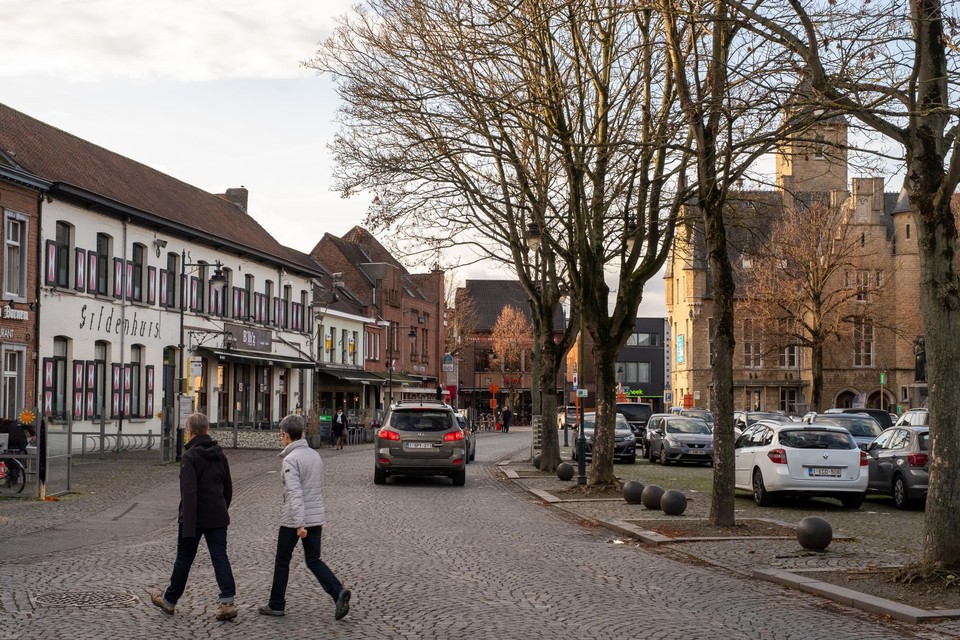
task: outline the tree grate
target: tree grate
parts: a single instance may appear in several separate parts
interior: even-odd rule
[[[141,600],[135,593],[127,592],[93,591],[95,592],[58,592],[32,595],[32,599],[35,606],[54,607],[117,607],[132,606],[141,604]]]

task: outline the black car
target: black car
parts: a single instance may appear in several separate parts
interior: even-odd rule
[[[878,422],[882,429],[887,429],[893,426],[893,421],[888,411],[882,409],[872,408],[836,408],[826,410],[826,414],[841,413],[847,414],[852,413],[867,414]]]
[[[616,402],[616,411],[624,416],[632,429],[638,442],[644,439],[646,427],[648,420],[652,414],[652,409],[650,405],[637,402]]]

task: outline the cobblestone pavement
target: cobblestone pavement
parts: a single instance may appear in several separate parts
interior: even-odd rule
[[[324,526],[324,559],[355,594],[350,615],[340,623],[333,620],[333,605],[296,557],[291,577],[286,618],[266,618],[255,613],[269,593],[280,491],[275,451],[228,451],[236,481],[229,549],[238,585],[239,616],[235,622],[215,623],[216,588],[206,551],[201,551],[175,616],[166,616],[149,603],[148,590],[164,586],[175,552],[176,466],[114,460],[76,470],[77,496],[53,503],[0,501],[0,530],[17,550],[0,553],[0,640],[38,638],[215,638],[314,637],[339,638],[494,638],[503,640],[556,637],[681,639],[952,638],[945,630],[888,621],[714,566],[705,566],[655,550],[615,543],[616,536],[605,529],[583,525],[578,514],[550,507],[503,478],[495,461],[522,457],[529,446],[529,431],[512,430],[510,434],[480,434],[477,462],[468,467],[466,488],[455,488],[446,480],[391,480],[385,487],[372,484],[372,445],[357,445],[341,451],[324,450],[328,525]],[[65,551],[42,541],[51,539],[64,543]]]

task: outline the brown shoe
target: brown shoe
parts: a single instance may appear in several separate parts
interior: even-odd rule
[[[163,594],[160,592],[156,592],[150,595],[152,603],[163,611],[166,615],[173,615],[175,612],[175,605],[168,602],[163,598]]]
[[[231,602],[232,603],[220,603],[216,616],[216,620],[221,621],[230,620],[236,618],[238,613],[235,604]]]

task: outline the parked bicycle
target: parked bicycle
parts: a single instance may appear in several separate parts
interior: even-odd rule
[[[5,490],[11,490],[16,494],[22,493],[25,487],[27,474],[24,466],[20,460],[11,458],[0,459],[0,489]]]

